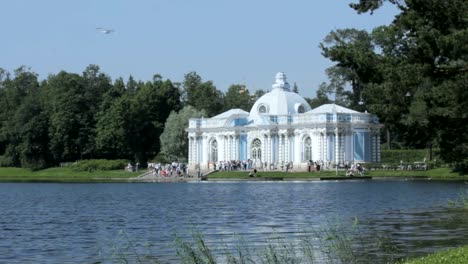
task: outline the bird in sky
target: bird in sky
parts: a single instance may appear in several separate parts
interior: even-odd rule
[[[105,34],[109,34],[115,31],[112,29],[110,29],[98,27],[98,28],[95,29],[98,30],[100,33]]]

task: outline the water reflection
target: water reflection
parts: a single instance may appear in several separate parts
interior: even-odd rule
[[[368,254],[383,254],[386,249],[399,249],[398,257],[415,256],[450,246],[467,244],[468,231],[467,212],[447,208],[447,201],[455,199],[460,191],[467,187],[463,184],[442,182],[401,182],[397,181],[378,182],[257,182],[211,183],[119,184],[28,184],[0,183],[0,236],[0,262],[46,263],[87,262],[102,261],[128,247],[129,240],[137,244],[138,253],[144,255],[151,249],[151,254],[163,261],[177,262],[174,246],[175,235],[188,240],[195,229],[203,234],[208,245],[216,252],[222,254],[224,246],[233,248],[241,239],[252,248],[261,248],[277,238],[296,244],[337,223],[341,224],[348,228],[352,227],[355,217],[359,220],[359,233],[351,233]],[[374,238],[379,237],[381,245],[376,247]]]

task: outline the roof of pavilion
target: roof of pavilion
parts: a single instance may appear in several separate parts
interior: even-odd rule
[[[306,112],[306,114],[327,113],[335,113],[333,112],[342,113],[360,113],[360,112],[347,108],[334,104],[325,104]]]
[[[248,116],[249,114],[249,112],[247,112],[241,109],[232,109],[215,116],[211,118],[221,119],[224,118],[228,118],[234,115],[243,115]]]

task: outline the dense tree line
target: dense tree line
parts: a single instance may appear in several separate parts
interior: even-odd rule
[[[400,11],[391,24],[378,27],[370,32],[354,29],[337,29],[326,36],[320,46],[325,56],[337,64],[327,70],[330,81],[319,88],[321,94],[333,91],[337,92],[337,101],[358,110],[367,110],[378,115],[386,130],[385,136],[389,147],[401,146],[415,148],[422,148],[436,146],[440,149],[440,155],[445,161],[452,162],[459,169],[467,171],[468,165],[468,118],[467,114],[468,100],[468,2],[464,0],[361,0],[349,5],[359,13],[373,12],[386,2],[395,5]]]
[[[114,159],[126,159],[143,164],[160,154],[159,158],[174,159],[186,159],[186,128],[190,117],[210,117],[231,108],[241,108],[248,111],[256,99],[255,95],[250,95],[248,89],[242,85],[232,85],[225,95],[217,89],[211,81],[203,81],[201,77],[194,72],[187,73],[181,86],[156,74],[151,81],[136,81],[132,76],[125,82],[121,77],[113,81],[95,65],[89,65],[82,74],[70,73],[63,71],[49,76],[40,82],[37,74],[25,67],[19,67],[12,74],[0,68],[0,166],[12,166],[38,169],[78,160],[99,158]],[[161,136],[166,128],[166,136]],[[161,145],[160,138],[166,141]]]

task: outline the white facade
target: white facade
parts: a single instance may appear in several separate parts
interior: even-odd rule
[[[211,118],[190,119],[188,131],[189,145],[189,155],[188,160],[189,166],[203,169],[212,168],[215,162],[233,160],[252,160],[256,167],[260,168],[275,169],[291,161],[295,169],[305,168],[310,160],[323,162],[326,166],[330,165],[358,162],[380,162],[380,130],[382,126],[375,115],[359,112],[333,104],[328,104],[312,109],[303,97],[289,90],[289,86],[283,73],[278,73],[272,91],[264,95],[256,101],[249,113],[240,109],[233,109]]]

